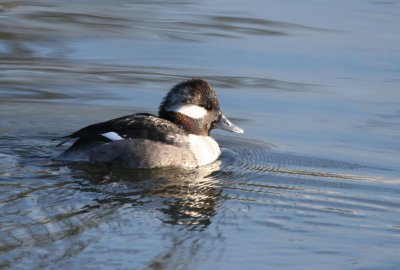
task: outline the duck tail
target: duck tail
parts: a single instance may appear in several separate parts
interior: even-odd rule
[[[61,146],[72,139],[70,136],[65,136],[61,137],[54,138],[50,141],[62,140],[61,142],[56,145],[56,147],[60,147]]]

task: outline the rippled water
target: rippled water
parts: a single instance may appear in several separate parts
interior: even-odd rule
[[[327,3],[311,1],[221,1],[43,1],[1,1],[0,9],[0,268],[21,269],[304,269],[397,269],[400,262],[400,158],[400,39],[398,33],[400,4],[396,1],[336,1]],[[166,170],[113,170],[89,165],[54,162],[50,159],[62,151],[52,139],[89,124],[119,116],[143,111],[155,113],[161,99],[170,87],[184,78],[192,76],[205,78],[214,86],[225,114],[246,131],[242,137],[216,131],[214,135],[224,149],[221,158],[215,163],[192,171]]]

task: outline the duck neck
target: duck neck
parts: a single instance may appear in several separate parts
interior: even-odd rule
[[[161,118],[169,121],[172,122],[191,134],[202,136],[209,136],[209,131],[206,126],[203,119],[194,119],[186,115],[177,112],[169,111],[160,111],[159,116]]]

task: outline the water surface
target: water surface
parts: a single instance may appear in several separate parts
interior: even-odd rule
[[[400,39],[398,33],[400,5],[395,1],[343,1],[325,2],[305,1],[205,1],[43,1],[10,1],[0,4],[0,268],[25,269],[285,269],[397,269],[400,262],[397,254],[400,246],[400,93]],[[244,135],[234,135],[217,131],[213,134],[224,149],[223,154],[217,162],[196,170],[114,170],[83,164],[69,164],[50,160],[66,147],[57,148],[53,139],[92,123],[132,113],[143,112],[156,113],[160,101],[171,86],[187,77],[200,77],[208,80],[215,88],[225,115],[246,131]]]

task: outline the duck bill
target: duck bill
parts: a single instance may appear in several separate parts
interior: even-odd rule
[[[232,123],[222,114],[219,120],[213,124],[214,128],[222,129],[225,130],[237,133],[244,133],[244,130],[240,128]]]

